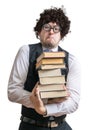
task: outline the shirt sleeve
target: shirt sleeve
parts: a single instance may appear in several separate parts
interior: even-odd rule
[[[81,80],[80,76],[81,78],[80,73],[80,64],[76,58],[77,57],[72,56],[74,55],[69,54],[69,72],[67,78],[67,87],[70,94],[70,97],[66,100],[64,102],[56,104],[52,104],[46,105],[47,111],[47,116],[51,115],[58,116],[66,114],[69,114],[77,110],[78,106],[79,106],[80,96],[80,83],[81,85],[80,80]]]
[[[33,108],[33,106],[31,102],[30,97],[31,93],[25,90],[24,89],[24,83],[25,83],[28,71],[29,61],[29,46],[27,45],[25,45],[21,47],[18,52],[15,58],[15,59],[11,72],[8,84],[8,97],[10,101],[14,102],[19,103],[27,107]]]

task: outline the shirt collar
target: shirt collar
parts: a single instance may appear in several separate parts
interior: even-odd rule
[[[56,48],[50,49],[49,48],[50,52],[57,52],[58,50],[58,45]],[[48,48],[43,47],[43,51]]]

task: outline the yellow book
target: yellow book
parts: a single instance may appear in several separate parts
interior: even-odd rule
[[[37,58],[37,62],[39,62],[41,59],[46,58],[60,58],[65,57],[65,52],[63,51],[59,51],[61,52],[44,52]]]
[[[36,69],[40,69],[45,70],[55,69],[59,68],[66,69],[66,68],[65,64],[61,63],[63,64],[58,64],[50,65],[52,64],[43,65],[41,64],[40,66],[36,66]]]
[[[47,59],[42,59],[38,62],[36,63],[36,67],[37,69],[40,65],[44,65],[47,64],[45,65],[50,64],[54,65],[59,64],[64,64],[64,59],[62,58],[45,58]]]

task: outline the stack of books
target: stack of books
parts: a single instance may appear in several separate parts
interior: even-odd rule
[[[62,69],[66,69],[65,63],[64,61],[65,53],[63,52],[44,52],[37,58],[36,65],[36,69],[38,69],[39,83],[38,88],[39,86],[40,94],[40,95],[42,99],[47,98],[53,98],[64,97],[68,96],[67,92],[65,88],[65,83],[66,83],[65,79],[65,75],[62,75]]]

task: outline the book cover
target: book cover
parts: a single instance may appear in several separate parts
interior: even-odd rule
[[[41,77],[39,78],[40,84],[43,84],[41,85],[46,84],[60,84],[65,83],[65,75],[61,75],[63,76],[57,76],[45,77]]]
[[[67,97],[68,96],[68,92],[63,90],[64,91],[46,91],[40,92],[40,95],[42,99],[45,98],[54,98],[63,97]]]
[[[44,52],[37,58],[37,62],[38,62],[43,58],[56,58],[61,57],[59,58],[65,57],[65,52],[61,51],[62,52]]]

